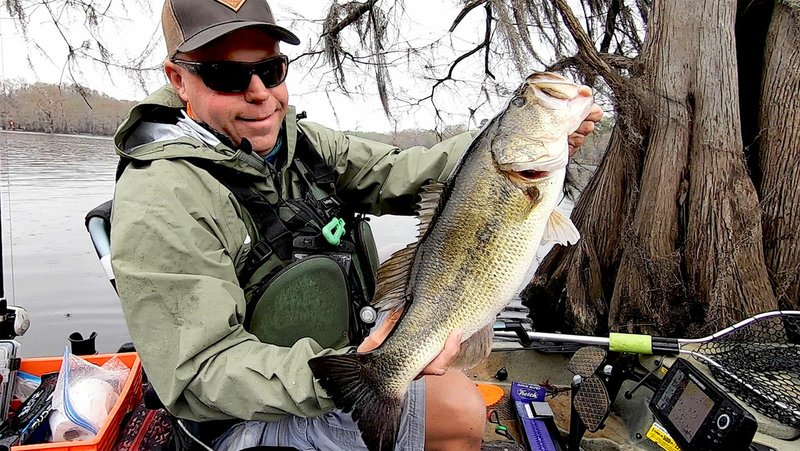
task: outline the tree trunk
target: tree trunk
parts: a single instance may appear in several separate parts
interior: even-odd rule
[[[800,217],[797,213],[800,208],[800,105],[800,11],[778,1],[775,8],[766,43],[760,122],[761,132],[760,150],[762,177],[760,190],[762,198],[765,257],[780,308],[789,309],[800,309]]]
[[[584,240],[573,248],[556,248],[542,263],[530,286],[522,293],[538,327],[551,319],[542,316],[542,305],[564,310],[570,323],[563,327],[586,333],[604,333],[606,329],[643,330],[670,335],[696,334],[718,329],[743,317],[776,307],[764,261],[759,208],[755,188],[747,172],[742,143],[734,27],[737,0],[676,1],[655,0],[652,7],[645,46],[638,60],[642,71],[629,81],[637,103],[618,102],[618,123],[606,158],[579,200],[573,215]]]
[[[533,280],[520,295],[530,310],[536,329],[542,331],[553,331],[567,329],[581,333],[605,333],[607,329],[607,308],[622,250],[621,239],[622,231],[632,213],[638,187],[641,134],[621,120],[615,127],[603,160],[572,211],[571,218],[583,237],[576,245],[568,247],[557,245],[543,260]],[[556,319],[563,318],[563,323]]]
[[[760,208],[754,186],[747,172],[742,144],[735,40],[734,36],[736,1],[720,2],[708,0],[701,18],[699,54],[695,96],[696,104],[690,155],[689,217],[685,256],[685,263],[691,295],[707,303],[702,332],[711,332],[756,313],[777,308],[764,261]],[[717,48],[705,46],[714,42],[721,43]]]
[[[609,326],[614,329],[631,329],[664,330],[678,317],[688,315],[685,291],[681,275],[681,256],[680,249],[686,222],[685,212],[688,183],[688,165],[692,127],[693,91],[698,62],[698,4],[688,8],[684,2],[665,1],[653,3],[649,33],[641,58],[644,70],[642,80],[647,89],[643,97],[651,125],[643,166],[641,188],[632,224],[626,234],[623,255],[611,300]]]

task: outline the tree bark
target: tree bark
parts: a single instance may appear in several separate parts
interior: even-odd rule
[[[764,243],[765,257],[780,308],[787,309],[800,309],[800,217],[797,213],[800,208],[800,96],[800,11],[777,1],[768,33],[765,55],[760,124],[761,130],[760,149],[762,176],[760,191],[762,196]]]
[[[620,243],[622,232],[632,213],[633,203],[638,189],[641,134],[622,123],[618,122],[612,134],[607,151],[598,169],[574,207],[571,218],[583,237],[576,245],[567,247],[556,245],[543,260],[532,281],[521,294],[524,304],[530,309],[536,330],[545,331],[569,330],[589,334],[606,332],[608,304],[611,294],[622,247]]]
[[[685,264],[691,296],[705,301],[706,311],[700,332],[712,332],[751,315],[777,307],[766,269],[762,244],[760,208],[754,186],[748,174],[744,158],[740,123],[736,51],[734,34],[736,1],[721,2],[706,0],[702,16],[703,24],[700,28],[695,113],[689,168],[691,183],[689,194],[689,217],[685,256]],[[706,45],[714,42],[722,43],[716,47]]]
[[[683,2],[654,2],[648,36],[641,57],[644,69],[643,82],[648,88],[645,103],[651,126],[643,165],[641,189],[632,223],[623,243],[624,250],[611,301],[609,325],[612,329],[663,331],[678,318],[686,315],[685,290],[682,282],[680,244],[686,220],[684,213],[686,203],[688,163],[692,126],[692,102],[695,72],[697,68],[698,4],[690,7]]]
[[[584,239],[572,248],[557,247],[543,262],[532,282],[522,294],[532,311],[537,328],[546,321],[540,306],[564,310],[569,323],[564,328],[592,334],[619,329],[674,335],[697,334],[716,330],[752,314],[777,307],[765,266],[758,199],[745,162],[742,141],[734,28],[737,0],[674,1],[655,0],[652,7],[645,46],[639,60],[642,72],[631,79],[640,111],[617,101],[618,122],[605,160],[577,204],[572,216]]]

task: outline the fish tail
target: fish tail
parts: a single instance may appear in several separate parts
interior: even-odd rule
[[[392,397],[389,391],[382,389],[384,380],[376,369],[374,352],[315,357],[307,362],[314,375],[338,408],[345,412],[352,412],[352,417],[357,423],[362,434],[362,438],[370,451],[393,451],[403,408],[403,398]]]

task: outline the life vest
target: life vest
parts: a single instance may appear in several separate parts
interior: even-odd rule
[[[336,194],[336,175],[317,152],[299,127],[294,156],[290,166],[300,176],[302,192],[300,198],[280,199],[276,205],[253,187],[253,177],[203,159],[186,159],[191,163],[207,171],[232,193],[245,211],[244,219],[254,241],[237,276],[247,301],[245,328],[264,342],[284,346],[291,346],[300,338],[311,337],[324,347],[337,348],[360,343],[374,323],[376,314],[370,303],[375,291],[378,256],[368,219],[363,215],[350,212]],[[279,173],[273,170],[273,180],[280,196]]]

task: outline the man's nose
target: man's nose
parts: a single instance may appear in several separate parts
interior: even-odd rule
[[[250,84],[249,85],[247,91],[245,91],[245,101],[252,103],[256,103],[265,101],[269,96],[269,90],[264,84],[258,75],[254,74],[251,74]]]

